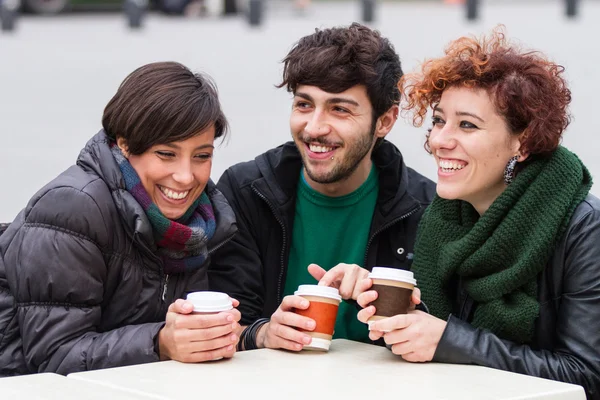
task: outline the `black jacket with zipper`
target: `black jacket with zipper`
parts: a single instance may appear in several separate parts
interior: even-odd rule
[[[540,303],[539,317],[536,321],[533,342],[529,345],[522,345],[501,339],[489,331],[475,328],[469,323],[472,319],[476,304],[462,288],[461,281],[453,281],[455,309],[448,319],[448,323],[434,355],[433,361],[453,363],[475,364],[534,376],[577,384],[583,386],[589,399],[600,400],[600,200],[590,194],[586,199],[577,207],[563,236],[559,241],[546,267],[538,276],[538,299]]]
[[[157,255],[151,224],[141,206],[125,188],[121,172],[110,151],[107,137],[102,130],[90,140],[82,151],[76,163],[39,191],[0,238],[0,376],[45,372],[67,373],[159,361],[155,339],[164,322],[169,304],[189,292],[208,289],[207,268],[210,258],[196,272],[164,276],[161,259]],[[230,239],[236,231],[235,216],[222,195],[210,181],[206,189],[215,210],[218,228],[208,245],[209,253]]]
[[[238,164],[225,171],[217,185],[235,212],[239,230],[234,238],[215,253],[208,273],[211,289],[223,291],[240,301],[239,309],[242,314],[241,324],[249,324],[262,317],[270,317],[278,307],[282,299],[293,229],[297,186],[302,166],[301,156],[292,141],[258,156],[255,160]],[[401,153],[392,143],[384,141],[373,151],[372,160],[379,173],[379,192],[372,220],[364,223],[370,223],[370,232],[363,267],[370,270],[374,266],[387,266],[410,269],[416,232],[421,215],[434,196],[435,186],[433,182],[404,165]]]

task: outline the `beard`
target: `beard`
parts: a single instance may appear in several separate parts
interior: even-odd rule
[[[324,173],[317,174],[315,171],[311,170],[309,163],[304,159],[308,156],[301,152],[304,169],[311,180],[320,184],[327,184],[336,183],[348,179],[356,170],[361,162],[369,153],[376,139],[375,134],[375,123],[372,123],[371,131],[362,135],[353,142],[346,142],[345,147],[347,151],[343,159],[338,160],[330,170]],[[320,137],[316,139],[306,140],[307,141],[316,142],[324,146],[333,145]],[[298,138],[303,142],[305,141],[302,137]]]

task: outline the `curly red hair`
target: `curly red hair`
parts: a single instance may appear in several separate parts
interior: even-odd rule
[[[517,47],[508,43],[501,28],[496,28],[489,37],[484,36],[480,39],[473,37],[462,37],[450,43],[446,49],[443,57],[426,61],[423,65],[420,73],[407,74],[401,79],[399,86],[404,95],[402,109],[412,115],[413,126],[421,126],[429,108],[438,104],[445,89],[454,86],[485,89],[489,94],[497,112],[504,117],[509,131],[517,135],[524,133],[521,138],[522,150],[532,155],[552,152],[559,145],[562,134],[570,122],[568,107],[571,100],[571,93],[563,77],[564,67],[549,61],[540,52],[523,52]]]

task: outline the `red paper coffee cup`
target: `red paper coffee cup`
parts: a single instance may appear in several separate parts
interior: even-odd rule
[[[306,331],[312,338],[310,345],[305,345],[303,349],[312,350],[328,351],[330,346],[333,334],[339,306],[341,299],[338,289],[326,286],[310,285],[300,285],[294,294],[307,299],[310,303],[309,307],[305,310],[296,309],[295,313],[302,315],[315,320],[316,326],[313,331]]]

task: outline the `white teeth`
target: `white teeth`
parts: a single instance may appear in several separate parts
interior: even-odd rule
[[[160,190],[169,198],[179,200],[179,199],[183,199],[188,195],[189,191],[181,192],[176,192],[166,188],[160,186]]]
[[[312,152],[319,153],[324,153],[329,152],[334,150],[334,148],[330,147],[321,146],[312,144],[309,144],[309,148]]]
[[[439,163],[440,167],[445,170],[460,170],[464,168],[466,166],[464,165],[449,161],[441,160]]]

